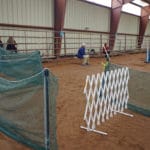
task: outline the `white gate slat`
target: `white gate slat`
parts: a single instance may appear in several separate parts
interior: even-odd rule
[[[86,129],[89,131],[93,131],[99,133],[101,133],[101,131],[97,131],[95,130],[97,125],[99,125],[103,122],[104,122],[117,113],[120,113],[128,115],[128,114],[124,113],[124,109],[127,109],[127,105],[129,97],[128,87],[129,75],[129,69],[126,67],[122,68],[121,68],[105,72],[100,73],[102,74],[90,75],[92,76],[87,75],[84,89],[84,93],[86,98],[86,103],[84,117],[87,127],[82,127],[81,125],[81,128]],[[130,117],[131,115],[129,114]]]

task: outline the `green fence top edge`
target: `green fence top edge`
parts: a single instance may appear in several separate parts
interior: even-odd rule
[[[137,106],[130,103],[128,103],[128,107],[129,109],[141,114],[145,116],[150,117],[150,110],[142,108],[142,107]]]

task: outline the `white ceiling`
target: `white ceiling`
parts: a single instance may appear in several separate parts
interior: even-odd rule
[[[148,2],[144,2],[141,0],[134,0],[130,3],[124,4],[122,8],[122,12],[125,12],[139,16],[141,15],[141,7],[144,7],[150,5],[150,4],[146,3]],[[97,4],[105,6],[111,8],[111,1],[113,0],[84,0],[88,2]]]

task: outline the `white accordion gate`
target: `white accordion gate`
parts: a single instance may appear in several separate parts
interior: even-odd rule
[[[84,93],[86,97],[86,104],[84,116],[84,119],[86,123],[87,127],[85,127],[81,126],[81,128],[88,130],[86,131],[91,131],[106,135],[107,135],[107,133],[100,131],[96,130],[96,125],[100,125],[103,121],[104,122],[117,113],[119,113],[133,117],[133,115],[125,113],[123,109],[127,109],[127,105],[129,97],[128,88],[129,73],[129,69],[126,67],[122,68],[121,68],[105,72],[101,74],[94,75],[86,77],[86,83],[84,89]]]

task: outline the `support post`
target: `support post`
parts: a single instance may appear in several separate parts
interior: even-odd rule
[[[66,0],[54,0],[54,31],[55,29],[54,38],[54,52],[56,57],[59,57],[61,52],[61,48],[62,38],[60,35],[60,31],[63,31],[64,26],[65,14],[66,4]]]
[[[143,40],[147,26],[149,18],[150,12],[150,6],[146,6],[142,8],[141,11],[140,23],[139,30],[138,44],[138,48],[141,48],[142,46]]]
[[[146,56],[146,63],[149,63],[150,61],[150,51],[147,47]]]
[[[121,13],[121,11],[124,4],[134,1],[132,0],[112,0],[111,16],[110,23],[110,30],[109,43],[110,49],[113,50],[115,42],[116,34],[118,29]]]
[[[125,53],[127,49],[127,42],[126,41],[127,39],[125,34],[125,45],[124,49]]]
[[[46,69],[44,69],[44,128],[45,132],[44,130],[45,136],[45,150],[50,150],[50,134],[49,123],[50,125],[49,120],[49,80],[48,82],[49,78],[48,80],[49,76],[49,71],[46,67]]]

